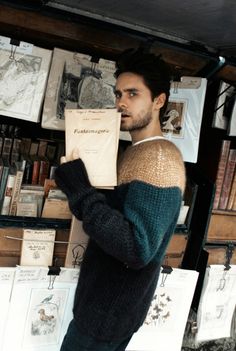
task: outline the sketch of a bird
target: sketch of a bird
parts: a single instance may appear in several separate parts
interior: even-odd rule
[[[45,322],[50,321],[55,318],[54,317],[53,315],[46,315],[45,311],[44,309],[40,309],[38,312],[40,316],[41,317],[39,317],[41,321]]]
[[[52,294],[48,296],[41,301],[41,303],[47,303],[52,300],[53,296],[53,294]]]

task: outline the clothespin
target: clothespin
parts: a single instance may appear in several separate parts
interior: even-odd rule
[[[57,260],[56,258],[53,266],[48,266],[49,269],[47,275],[49,275],[49,282],[48,289],[51,290],[54,288],[54,283],[57,275],[58,276],[60,273],[61,269],[60,267],[56,265]]]
[[[231,268],[230,263],[233,253],[234,249],[234,244],[231,242],[229,242],[227,246],[226,253],[225,269],[223,270],[229,270]]]
[[[161,272],[162,276],[162,278],[160,286],[163,287],[165,286],[165,282],[169,273],[170,275],[173,270],[172,267],[171,267],[167,265],[163,265],[162,268]]]

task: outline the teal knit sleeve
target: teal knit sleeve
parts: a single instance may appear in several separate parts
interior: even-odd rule
[[[176,225],[182,197],[181,191],[178,187],[160,188],[154,186],[140,181],[134,181],[127,185],[127,189],[122,212],[114,209],[107,205],[104,197],[99,196],[97,191],[84,198],[82,206],[83,210],[83,225],[86,232],[106,253],[111,255],[130,267],[136,269],[142,268],[152,260],[156,260],[161,262],[164,252]]]

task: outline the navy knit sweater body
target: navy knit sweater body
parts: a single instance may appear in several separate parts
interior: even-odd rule
[[[106,195],[98,191],[90,185],[84,165],[80,159],[66,163],[58,167],[56,174],[56,182],[67,195],[71,211],[78,219],[82,220],[84,229],[90,238],[82,265],[78,284],[76,292],[73,312],[79,331],[85,335],[89,335],[101,340],[112,341],[118,341],[130,336],[137,331],[144,321],[150,305],[156,286],[162,261],[168,244],[177,222],[185,184],[185,168],[180,152],[172,143],[164,139],[158,139],[137,144],[128,148],[118,166],[118,187]]]

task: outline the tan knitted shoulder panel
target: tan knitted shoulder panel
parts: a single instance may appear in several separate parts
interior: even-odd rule
[[[176,186],[180,188],[183,192],[185,188],[185,168],[181,153],[173,143],[164,139],[159,139],[157,140],[147,141],[134,146],[130,146],[124,153],[118,163],[118,184],[127,183],[131,182],[133,180],[140,180],[154,185],[160,187],[169,187]]]

